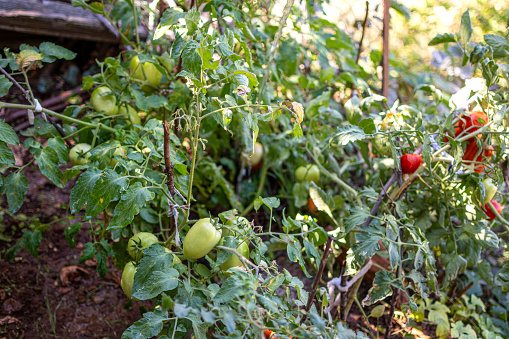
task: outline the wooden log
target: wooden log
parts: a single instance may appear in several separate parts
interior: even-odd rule
[[[120,40],[114,33],[112,27],[108,27],[108,23],[104,21],[102,17],[79,7],[74,7],[68,3],[50,0],[39,1],[35,0],[14,1],[10,0],[0,0],[0,29],[10,31],[82,40],[118,43]]]

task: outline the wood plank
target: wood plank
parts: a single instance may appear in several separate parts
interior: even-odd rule
[[[102,17],[79,7],[73,7],[71,4],[57,1],[49,0],[38,1],[34,0],[15,1],[9,0],[0,0],[0,29],[11,31],[67,38],[82,40],[86,40],[106,42],[120,42],[120,40],[113,32],[113,28],[108,28],[109,23]]]

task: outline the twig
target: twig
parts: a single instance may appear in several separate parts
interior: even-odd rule
[[[347,303],[345,306],[344,311],[344,315],[343,319],[346,321],[348,317],[349,312],[353,303],[359,288],[362,282],[364,276],[361,276],[354,284],[351,289],[351,291],[348,297]]]
[[[464,294],[473,286],[473,282],[472,281],[466,286],[458,293],[454,299],[450,299],[446,304],[448,306],[450,306],[458,299]]]
[[[395,171],[391,177],[382,189],[381,193],[370,212],[371,215],[368,217],[364,223],[361,228],[366,228],[371,222],[376,215],[385,196],[386,196],[389,189],[396,181],[398,175],[398,171],[396,169]]]
[[[358,52],[355,63],[358,64],[362,50],[363,42],[368,19],[369,9],[369,1],[366,1],[366,11],[365,18],[363,22],[361,39],[360,40],[359,45]]]
[[[386,333],[385,334],[385,339],[389,339],[391,334],[392,329],[392,325],[396,303],[399,293],[399,289],[394,287],[393,288],[393,295],[391,301],[391,306],[389,315],[389,319]]]
[[[383,18],[383,51],[382,66],[383,72],[382,91],[382,95],[387,98],[389,93],[389,40],[390,18],[390,14],[389,10],[390,8],[391,0],[384,0]]]
[[[271,72],[271,65],[274,59],[279,41],[281,37],[283,28],[285,27],[285,25],[294,3],[294,0],[288,0],[284,8],[282,16],[280,20],[278,29],[275,35],[270,51],[269,59],[267,63],[267,67],[266,67],[264,76],[260,85],[256,101],[260,101],[260,97],[261,93],[263,93],[268,80],[269,75]]]
[[[313,303],[314,298],[316,294],[319,282],[324,270],[329,256],[331,251],[332,239],[331,235],[328,238],[318,271],[313,283],[312,290],[308,298],[308,302],[305,309],[305,314],[301,321],[301,324],[305,322],[307,318],[307,315]]]
[[[336,287],[340,292],[347,292],[354,283],[363,276],[367,273],[372,266],[373,264],[372,260],[369,260],[367,264],[360,270],[357,273],[345,286],[341,286],[340,283],[341,283],[341,279],[339,278],[335,278],[330,281],[329,280],[328,286],[330,290],[331,286],[332,288]]]
[[[11,81],[22,91],[27,100],[27,101],[31,102],[31,97],[29,93],[15,80],[12,76],[1,67],[0,66],[0,71]]]

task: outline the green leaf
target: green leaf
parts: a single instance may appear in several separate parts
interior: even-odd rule
[[[368,295],[370,296],[370,300],[371,304],[375,303],[386,298],[387,297],[392,295],[393,293],[391,286],[391,284],[394,279],[393,273],[386,271],[378,271],[375,275],[373,282],[373,287],[369,290]]]
[[[313,182],[310,183],[309,191],[309,195],[312,200],[318,211],[322,211],[326,213],[331,219],[335,219],[334,218],[330,209],[330,208],[325,201],[326,199],[326,195],[324,191]]]
[[[487,34],[483,36],[486,43],[496,49],[504,49],[508,44],[508,42],[506,38],[502,36],[494,34]]]
[[[142,300],[147,300],[155,297],[165,291],[173,290],[177,287],[179,282],[178,277],[179,277],[179,273],[176,269],[172,268],[167,268],[162,271],[155,271],[143,285],[133,293],[133,297]]]
[[[9,208],[9,212],[12,214],[19,210],[24,201],[26,194],[28,190],[28,181],[25,175],[21,172],[14,172],[8,176],[5,180],[4,187],[7,198]]]
[[[486,260],[482,260],[478,265],[478,272],[480,277],[489,285],[493,285],[494,281],[491,264]]]
[[[495,276],[495,283],[505,287],[505,289],[509,289],[509,261],[506,261],[506,262]]]
[[[431,170],[432,166],[431,159],[432,153],[431,144],[431,140],[429,136],[428,135],[424,135],[424,139],[422,153],[424,162],[428,168],[429,169]]]
[[[461,256],[456,254],[453,257],[447,264],[446,268],[446,272],[445,281],[449,283],[456,279],[459,274],[463,268],[467,266],[467,260]]]
[[[148,187],[142,187],[141,182],[137,182],[132,185],[129,188],[122,196],[120,202],[116,206],[110,223],[108,229],[113,229],[122,228],[128,225],[146,204],[149,201],[154,199],[155,195]]]
[[[236,276],[231,276],[222,284],[220,289],[217,293],[212,300],[217,303],[226,303],[232,300],[237,297],[245,294],[242,282],[235,277]]]
[[[473,28],[472,26],[470,14],[468,9],[462,14],[461,19],[460,30],[459,35],[461,39],[465,46],[469,43],[473,32]]]
[[[106,208],[111,201],[116,201],[120,198],[120,194],[128,188],[129,182],[128,178],[119,176],[116,172],[111,169],[107,169],[99,182],[97,182],[92,191],[88,197],[86,210],[85,219],[93,218]]]
[[[44,175],[58,187],[62,188],[63,174],[59,167],[59,156],[51,147],[46,147],[40,153],[35,155],[35,158],[42,174]]]
[[[2,120],[0,120],[0,141],[2,141],[8,144],[17,145],[19,144],[19,140],[16,134],[16,133],[11,126],[6,123]]]
[[[449,334],[450,325],[449,321],[448,314],[450,310],[447,306],[437,301],[428,307],[429,312],[428,317],[429,321],[437,324],[436,335],[440,337],[445,336]]]
[[[67,147],[63,138],[59,137],[54,137],[47,140],[47,146],[54,150],[55,152],[58,156],[59,162],[63,164],[66,164],[68,160],[68,151]]]
[[[198,25],[200,20],[201,13],[194,7],[185,14],[186,29],[187,27],[188,31],[187,35],[191,35],[198,29]]]
[[[367,218],[371,216],[370,209],[366,206],[357,206],[350,210],[350,214],[344,221],[345,233],[347,233],[356,228],[360,229],[360,228]]]
[[[44,58],[43,61],[47,61],[45,57],[50,57],[50,62],[56,59],[60,59],[71,60],[76,57],[76,53],[73,52],[63,47],[57,45],[51,42],[42,42],[39,47],[40,52],[44,54]]]
[[[13,85],[11,81],[6,78],[5,75],[0,75],[0,97],[6,96],[8,94],[9,90],[12,86]],[[1,132],[0,130],[0,134],[1,136]]]
[[[157,310],[152,312],[148,312],[143,314],[143,318],[136,322],[132,325],[122,334],[121,339],[146,339],[154,337],[158,335],[162,330],[164,326],[164,322],[167,321],[168,314],[167,311]]]
[[[184,17],[185,13],[178,11],[174,8],[168,8],[163,14],[154,34],[154,40],[156,40],[163,36],[166,32],[169,29],[173,26],[177,24],[179,19]]]
[[[89,169],[81,174],[71,192],[70,199],[70,205],[71,213],[77,213],[87,202],[90,197],[93,188],[96,183],[100,178],[102,174],[102,170],[93,169]]]
[[[452,323],[451,334],[451,338],[473,339],[477,339],[478,338],[475,331],[474,330],[469,324],[465,325],[461,321],[457,321]]]
[[[94,244],[89,242],[85,244],[85,247],[81,256],[79,260],[79,264],[81,264],[85,262],[87,260],[91,259],[95,256],[96,252],[96,248],[95,248]]]
[[[38,253],[37,249],[39,248],[42,237],[42,234],[40,230],[36,230],[35,232],[29,231],[25,232],[23,235],[25,247],[32,256],[36,258],[38,257]]]
[[[358,241],[352,247],[355,254],[363,258],[372,257],[380,247],[379,244],[379,240],[382,240],[385,230],[383,227],[377,226],[379,227],[371,227],[365,230],[365,232],[356,234],[354,238]]]
[[[0,164],[5,164],[10,166],[14,166],[15,164],[15,159],[14,155],[12,151],[5,142],[1,141],[0,142]]]
[[[147,98],[147,106],[153,108],[159,108],[164,106],[168,103],[168,99],[166,97],[158,95],[152,95]]]
[[[361,127],[353,125],[342,126],[338,127],[338,132],[334,133],[331,139],[330,144],[333,146],[342,146],[346,145],[350,142],[356,142],[354,141],[365,139],[366,135]]]
[[[182,53],[182,63],[183,69],[190,72],[196,76],[201,72],[202,63],[202,59],[198,53],[197,53],[196,49],[200,47],[199,43],[193,40],[189,40],[184,49]]]
[[[96,270],[99,274],[101,278],[104,278],[106,276],[107,270],[107,253],[103,250],[100,251],[100,252],[96,254],[96,259],[98,266],[97,264]]]
[[[73,249],[75,248],[75,237],[79,232],[81,228],[82,223],[76,223],[64,229],[64,234],[68,242],[70,247]]]
[[[144,285],[150,280],[153,273],[167,269],[172,265],[173,261],[173,255],[165,251],[161,245],[155,244],[143,252],[144,255],[139,264],[136,271],[132,290],[134,294],[139,290],[144,288]]]
[[[428,46],[433,46],[444,43],[452,43],[456,41],[456,35],[452,33],[446,33],[442,34],[437,34],[428,44]]]

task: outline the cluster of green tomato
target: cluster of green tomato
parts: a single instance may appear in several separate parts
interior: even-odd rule
[[[107,116],[113,116],[118,115],[126,120],[127,124],[141,124],[140,113],[145,114],[142,112],[138,112],[129,104],[118,106],[116,97],[109,87],[105,86],[99,86],[92,92],[90,101],[94,109],[98,112],[102,112]],[[137,55],[130,60],[130,74],[134,80],[141,83],[141,89],[148,94],[154,92],[160,84],[162,79],[162,75],[153,63],[147,62],[141,64]],[[69,156],[73,165],[82,165],[89,161],[91,145],[84,143],[76,144],[70,151]],[[115,151],[114,155],[125,155],[125,151],[119,144]],[[116,165],[116,160],[112,159],[112,166]]]
[[[236,236],[241,237],[242,233],[246,233],[242,230],[249,226],[249,221],[245,218],[236,216],[235,220],[228,220],[222,230],[217,229],[212,223],[210,218],[203,218],[199,220],[191,227],[187,233],[183,243],[183,257],[186,259],[199,259],[210,253],[216,245],[222,244],[224,236]],[[127,250],[134,260],[125,265],[122,275],[121,287],[129,299],[132,295],[132,290],[136,268],[135,263],[139,261],[143,256],[143,251],[154,244],[159,243],[158,239],[154,234],[146,232],[141,232],[136,234],[128,240]],[[226,271],[233,267],[243,266],[243,264],[240,258],[234,254],[225,262],[219,266],[222,271]],[[241,243],[235,250],[245,258],[249,258],[249,244],[247,239],[241,239]],[[174,259],[171,267],[181,262],[180,258],[174,254]],[[165,248],[168,253],[172,253],[169,249]]]

